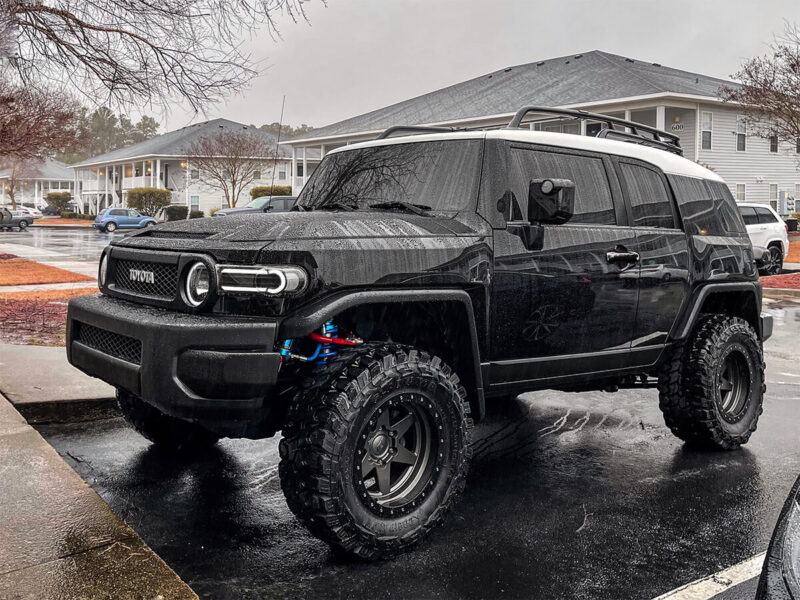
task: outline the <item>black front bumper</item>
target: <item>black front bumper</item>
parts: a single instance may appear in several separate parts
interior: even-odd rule
[[[67,350],[69,362],[86,373],[132,393],[169,415],[198,422],[224,435],[242,435],[247,424],[263,416],[266,398],[277,380],[281,356],[274,350],[277,322],[251,318],[186,314],[129,302],[98,294],[74,299],[69,302],[67,322]]]

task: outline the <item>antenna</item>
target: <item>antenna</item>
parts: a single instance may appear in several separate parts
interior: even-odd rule
[[[270,188],[270,196],[272,196],[274,191],[274,187],[275,173],[277,166],[279,144],[280,142],[285,103],[285,94],[283,98],[280,118],[276,144],[275,160],[272,169],[272,178]],[[294,177],[294,173],[292,173],[292,177]]]

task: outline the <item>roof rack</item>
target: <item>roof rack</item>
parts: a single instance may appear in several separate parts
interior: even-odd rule
[[[511,129],[521,128],[522,121],[530,113],[536,113],[566,117],[570,117],[582,120],[591,120],[605,123],[606,127],[598,133],[596,137],[607,138],[614,138],[638,144],[657,148],[681,155],[683,151],[680,145],[680,140],[677,135],[639,123],[606,115],[579,110],[555,108],[538,106],[527,106],[518,110],[506,128]],[[631,131],[614,129],[615,124],[626,128]]]
[[[413,133],[434,133],[451,132],[456,131],[456,128],[450,127],[420,126],[393,126],[382,132],[376,139],[385,139],[396,133],[402,132]]]

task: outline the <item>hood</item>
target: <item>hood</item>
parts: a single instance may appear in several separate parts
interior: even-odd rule
[[[330,240],[380,238],[415,238],[453,236],[474,236],[477,232],[471,227],[454,218],[441,216],[424,216],[376,211],[338,212],[315,211],[302,212],[231,214],[223,218],[190,219],[165,223],[123,239],[117,244],[129,247],[158,248],[179,250],[227,247],[233,244],[262,248],[278,240]]]

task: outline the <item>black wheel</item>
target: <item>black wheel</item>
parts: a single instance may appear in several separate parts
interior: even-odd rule
[[[431,529],[438,525],[463,489],[469,465],[472,422],[464,389],[451,369],[438,358],[409,347],[367,344],[344,352],[325,365],[316,365],[291,404],[280,447],[281,454],[280,477],[289,508],[312,533],[335,547],[367,559],[388,558],[420,541]]]
[[[21,220],[18,225],[18,226],[21,232],[27,229],[28,225],[27,221],[23,220]]]
[[[117,229],[117,225],[113,222],[111,222],[106,225],[105,230],[107,232],[112,233]]]
[[[747,442],[754,431],[763,409],[763,397],[765,390],[763,353],[761,345],[752,327],[743,319],[721,315],[704,316],[699,322],[692,337],[687,343],[673,349],[659,376],[660,407],[664,415],[666,424],[676,436],[693,445],[731,450]]]
[[[155,225],[155,222],[149,221],[147,223],[146,221],[145,227],[151,227]]]
[[[780,247],[774,245],[769,247],[765,262],[759,274],[767,276],[781,274],[783,263],[783,253]]]
[[[219,436],[196,424],[178,419],[167,415],[135,396],[123,390],[117,390],[117,399],[121,412],[127,423],[141,435],[155,444],[164,447],[179,449],[184,448],[193,448],[213,445],[219,440]]]

